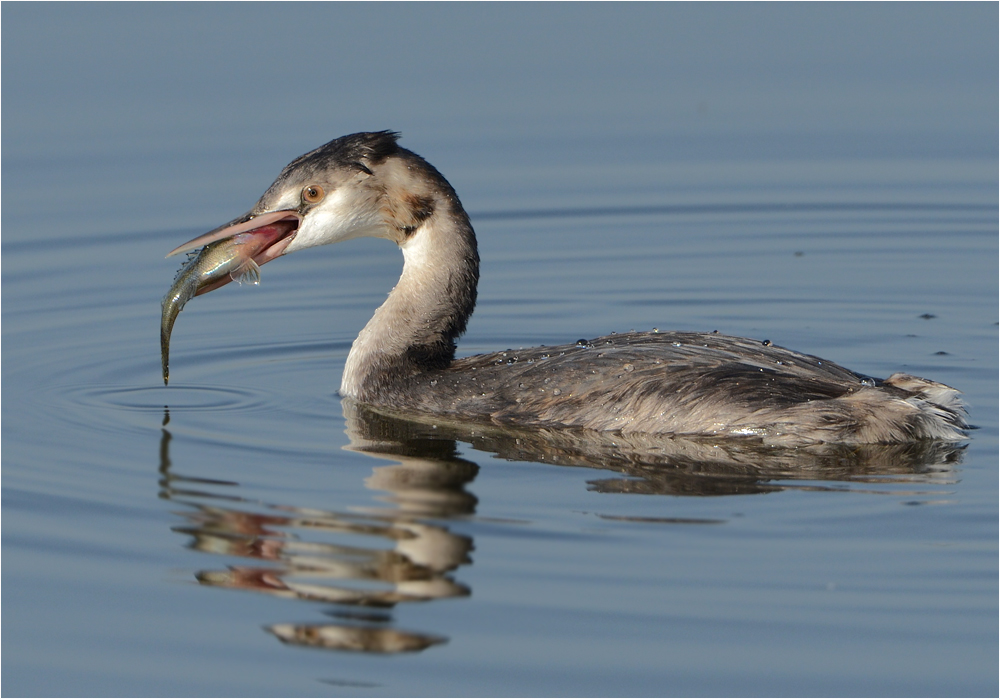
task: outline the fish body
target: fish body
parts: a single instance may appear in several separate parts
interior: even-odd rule
[[[164,384],[169,382],[169,346],[172,329],[178,315],[188,301],[208,286],[215,288],[231,280],[256,284],[260,282],[260,269],[253,257],[268,239],[248,234],[239,234],[207,245],[196,252],[189,253],[189,258],[178,272],[171,288],[162,300],[161,331],[161,359]]]

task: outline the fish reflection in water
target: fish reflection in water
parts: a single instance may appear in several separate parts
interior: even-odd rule
[[[202,552],[242,558],[254,563],[195,573],[201,584],[332,605],[326,614],[337,623],[279,623],[264,627],[285,643],[319,648],[384,653],[419,651],[448,640],[437,634],[395,629],[391,612],[396,605],[467,596],[471,590],[453,578],[454,571],[471,562],[472,539],[449,530],[447,519],[474,517],[478,499],[465,488],[476,478],[479,466],[458,456],[458,441],[509,460],[587,467],[618,475],[589,482],[590,489],[598,492],[692,496],[755,494],[791,489],[863,489],[872,493],[920,495],[921,491],[901,492],[900,486],[931,486],[926,494],[941,496],[933,487],[955,482],[955,467],[961,460],[963,445],[929,441],[899,445],[819,445],[794,449],[769,447],[750,439],[686,439],[567,430],[514,430],[485,426],[431,424],[379,413],[345,400],[343,404],[351,450],[396,463],[374,468],[364,485],[381,493],[374,504],[339,512],[244,500],[238,494],[238,484],[173,474],[169,454],[170,433],[164,426],[160,452],[162,496],[185,505],[184,524],[173,529],[190,537],[189,547]],[[661,517],[638,519],[667,525],[726,524],[724,520]],[[637,519],[617,514],[597,514],[608,522]],[[356,543],[371,536],[372,547]],[[354,544],[335,542],[348,537]]]

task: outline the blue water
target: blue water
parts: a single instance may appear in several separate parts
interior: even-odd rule
[[[3,4],[3,677],[9,695],[996,695],[998,671],[997,9],[995,5],[849,6],[17,5]],[[725,444],[590,439],[389,421],[342,405],[336,391],[350,343],[397,279],[402,258],[386,240],[361,240],[299,253],[265,266],[260,288],[232,285],[189,303],[174,327],[170,388],[159,376],[159,303],[177,269],[172,247],[245,211],[291,158],[345,132],[391,127],[449,178],[473,217],[483,261],[479,306],[459,349],[462,354],[564,342],[629,329],[716,330],[821,355],[872,377],[906,370],[962,389],[976,428],[964,444],[852,453],[766,453]]]

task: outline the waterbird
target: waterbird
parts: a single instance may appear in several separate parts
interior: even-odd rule
[[[907,443],[918,440],[962,441],[969,427],[959,391],[943,384],[898,372],[881,381],[825,360],[761,341],[707,332],[631,332],[581,340],[567,345],[502,351],[456,359],[456,340],[464,332],[476,302],[480,262],[474,230],[456,192],[440,172],[420,156],[400,146],[396,131],[354,133],[338,138],[291,161],[247,213],[174,249],[168,255],[214,248],[230,258],[222,267],[197,262],[196,296],[226,284],[251,262],[257,267],[291,252],[361,237],[387,238],[398,245],[405,259],[399,281],[356,338],[347,358],[339,391],[344,398],[391,414],[428,416],[432,419],[539,428],[577,428],[607,432],[754,438],[772,445]],[[178,313],[177,281],[163,303],[162,341],[164,381],[167,377],[168,315]]]

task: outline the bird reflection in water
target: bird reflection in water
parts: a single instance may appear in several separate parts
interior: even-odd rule
[[[418,456],[409,455],[407,445],[386,445],[377,453],[398,462],[394,465],[376,467],[365,485],[386,492],[391,507],[373,507],[358,511],[338,512],[246,500],[233,493],[240,484],[180,475],[172,471],[169,449],[171,439],[166,412],[160,447],[161,497],[186,505],[187,509],[179,513],[187,522],[173,530],[191,537],[188,546],[197,551],[247,559],[251,563],[195,573],[200,584],[335,605],[325,613],[338,623],[279,623],[264,628],[286,643],[320,648],[381,653],[415,652],[448,640],[440,635],[394,629],[391,609],[398,604],[467,596],[470,589],[452,579],[449,573],[470,561],[471,539],[427,520],[473,515],[477,500],[463,488],[475,477],[479,467],[454,455],[454,445],[437,445]],[[331,542],[337,539],[372,540],[372,547]]]
[[[189,547],[198,551],[247,559],[251,563],[195,573],[200,584],[329,604],[327,613],[336,623],[278,623],[265,628],[285,643],[326,649],[386,653],[419,651],[448,640],[440,635],[395,629],[391,610],[398,604],[468,596],[471,590],[451,577],[460,566],[471,563],[472,538],[452,532],[442,521],[474,516],[478,499],[466,490],[480,467],[458,455],[458,441],[507,460],[589,467],[617,475],[589,481],[590,490],[606,493],[688,496],[759,494],[791,489],[827,490],[941,497],[933,487],[954,483],[965,445],[930,441],[883,445],[815,445],[793,449],[768,446],[751,439],[674,438],[662,435],[622,434],[564,429],[514,429],[472,424],[421,423],[407,417],[383,414],[345,399],[343,404],[351,450],[395,463],[374,468],[364,485],[383,494],[376,498],[382,504],[342,511],[327,511],[240,498],[237,483],[179,475],[171,469],[169,413],[165,413],[160,450],[161,496],[187,506],[180,514],[187,522],[173,530],[190,537]],[[684,518],[637,518],[615,514],[597,514],[606,521],[636,520],[680,524],[725,522]],[[352,545],[315,540],[351,539]],[[373,546],[356,545],[369,536]]]
[[[416,454],[422,444],[468,443],[475,449],[508,460],[590,468],[615,473],[619,476],[588,481],[589,490],[597,492],[687,496],[733,495],[763,493],[792,489],[858,491],[858,484],[869,484],[866,489],[900,495],[899,489],[878,491],[877,484],[945,485],[955,482],[955,471],[967,444],[926,439],[903,444],[816,444],[794,448],[767,445],[757,438],[688,437],[634,433],[627,434],[565,428],[527,428],[469,423],[449,423],[437,417],[390,415],[345,399],[343,406],[354,449],[378,454],[380,445],[390,454],[389,445],[406,442]]]

